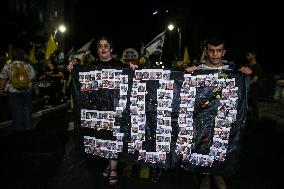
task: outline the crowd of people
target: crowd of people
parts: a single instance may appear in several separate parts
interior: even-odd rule
[[[33,107],[33,100],[40,99],[44,99],[44,106],[47,107],[55,106],[67,101],[69,97],[68,90],[66,90],[66,85],[67,71],[66,66],[59,61],[57,57],[58,50],[47,61],[44,57],[44,53],[39,53],[37,62],[32,64],[26,52],[19,48],[14,48],[11,53],[11,57],[4,57],[1,61],[0,84],[0,93],[2,97],[6,96],[9,100],[12,121],[15,131],[28,131],[33,129],[32,119]],[[22,66],[27,74],[27,86],[20,88],[13,84],[13,80],[15,77],[15,70],[19,70]]]
[[[56,57],[56,53],[48,60],[33,66],[26,61],[24,52],[18,49],[13,51],[11,63],[6,63],[1,70],[0,77],[0,91],[2,95],[9,95],[10,105],[14,129],[18,131],[32,130],[32,99],[34,95],[42,95],[46,101],[46,105],[55,105],[60,103],[67,99],[70,99],[70,109],[74,108],[72,93],[72,71],[74,67],[85,63],[88,59],[84,60],[74,57],[70,58],[68,61],[69,64],[65,63],[62,66]],[[250,76],[250,88],[248,96],[249,112],[248,117],[254,120],[255,124],[259,118],[257,103],[258,101],[257,97],[260,89],[259,81],[262,75],[262,69],[257,60],[257,54],[255,50],[248,50],[246,56],[248,63],[238,68],[233,64],[228,64],[223,60],[226,50],[224,41],[215,38],[208,41],[205,51],[206,58],[202,63],[182,68],[185,73],[192,73],[198,70],[233,70]],[[98,59],[87,63],[104,69],[128,67],[132,69],[142,68],[143,66],[132,64],[128,65],[119,60],[113,58],[112,54],[113,48],[112,42],[107,37],[100,37],[96,44]],[[16,89],[10,84],[13,68],[12,63],[23,64],[28,72],[29,84],[27,88],[23,89]],[[200,173],[200,189],[210,189],[212,185],[212,178],[217,188],[222,189],[227,188],[226,183],[221,175],[213,175],[207,172]],[[117,170],[118,160],[114,158],[108,160],[108,165],[101,175],[108,178],[108,184],[113,185],[118,184],[118,175]],[[104,101],[106,106],[100,107],[99,111],[107,111],[111,108],[108,106],[110,98],[107,97],[111,95],[110,90],[101,90],[98,96],[100,96],[100,101]],[[274,98],[277,100],[283,97],[283,89],[284,83],[282,77],[277,80]],[[107,137],[110,141],[113,137],[111,132],[107,130],[100,130],[97,137]]]

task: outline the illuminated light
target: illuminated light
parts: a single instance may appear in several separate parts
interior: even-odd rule
[[[156,11],[151,14],[154,15],[158,14],[158,11]]]
[[[66,27],[64,25],[60,25],[58,28],[60,32],[64,33],[66,31]]]
[[[174,25],[173,24],[169,24],[168,27],[168,28],[170,31],[174,29]]]

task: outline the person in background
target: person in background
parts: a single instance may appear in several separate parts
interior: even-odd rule
[[[252,72],[250,76],[250,87],[248,97],[248,102],[249,108],[248,115],[248,119],[254,126],[259,120],[259,116],[258,99],[259,91],[261,86],[260,85],[260,80],[262,73],[262,68],[260,64],[258,63],[257,58],[257,53],[255,49],[251,49],[247,51],[246,56],[247,59],[249,63],[247,66],[252,70]]]
[[[5,64],[0,74],[0,94],[8,93],[13,126],[16,132],[28,131],[32,130],[32,100],[34,85],[36,79],[36,75],[33,66],[25,62],[25,52],[20,49],[15,49],[12,54],[12,63]],[[14,65],[18,67],[24,65],[24,69],[27,71],[28,77],[28,84],[27,88],[21,89],[17,89],[11,84],[12,76],[14,68]]]
[[[62,70],[59,69],[59,65],[58,64],[57,59],[52,56],[51,57],[48,61],[47,68],[44,77],[40,78],[43,80],[49,80],[51,81],[51,85],[49,89],[48,95],[48,99],[47,104],[48,106],[52,105],[51,106],[57,105],[61,103],[63,99],[63,89],[65,76]]]
[[[205,47],[204,56],[206,56],[206,61],[202,62],[201,64],[197,64],[196,66],[189,67],[185,67],[184,70],[191,73],[197,70],[229,70],[234,71],[235,67],[235,65],[229,64],[228,65],[226,61],[223,61],[223,57],[224,57],[226,52],[225,47],[224,41],[222,39],[213,37],[207,41],[207,45]],[[212,184],[211,183],[212,178],[213,178],[215,186],[220,189],[226,189],[226,183],[221,175],[213,175],[209,173],[205,172],[201,174],[201,179],[199,187],[201,189],[210,189]],[[244,66],[239,69],[239,71],[247,75],[251,74],[251,69],[246,66]]]
[[[51,77],[53,82],[52,85],[52,89],[53,93],[51,96],[51,101],[53,105],[57,105],[58,104],[62,101],[63,95],[62,93],[63,89],[65,76],[63,71],[59,68],[59,63],[55,60],[50,60],[48,64],[49,68],[49,72],[48,73],[50,77]]]
[[[72,73],[74,66],[79,65],[81,64],[81,60],[79,58],[75,57],[71,58],[67,67],[68,73],[68,77],[67,75],[68,79],[66,85],[66,95],[70,97],[69,100],[70,98],[70,106],[68,110],[66,111],[70,112],[73,112],[74,105],[74,101],[71,88],[72,89],[71,85],[72,79]]]

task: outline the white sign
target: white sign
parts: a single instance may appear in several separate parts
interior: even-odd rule
[[[123,61],[132,60],[139,59],[139,55],[137,51],[134,49],[132,48],[128,48],[124,50],[122,55],[122,59]]]

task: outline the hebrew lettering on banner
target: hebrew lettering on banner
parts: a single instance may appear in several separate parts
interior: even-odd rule
[[[133,71],[129,69],[109,69],[93,70],[89,68],[76,69],[74,77],[75,82],[80,121],[79,125],[84,143],[84,149],[87,154],[108,158],[116,158],[120,161],[125,161],[152,166],[168,168],[180,165],[188,169],[215,169],[234,162],[238,154],[240,129],[244,126],[247,103],[246,98],[248,82],[247,76],[221,72],[205,71],[194,74],[188,74],[178,71],[159,69],[143,69]]]

